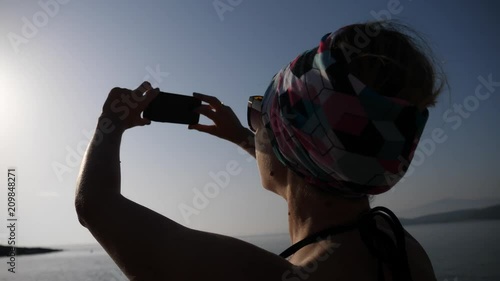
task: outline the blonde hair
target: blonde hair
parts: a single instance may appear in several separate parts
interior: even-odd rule
[[[385,20],[383,21],[370,21],[347,26],[340,30],[334,39],[333,45],[339,48],[355,48],[356,52],[350,57],[349,68],[351,72],[367,85],[383,95],[400,98],[410,102],[421,109],[436,105],[438,95],[443,92],[445,86],[449,86],[441,65],[436,59],[432,51],[423,36],[408,26],[396,20]],[[359,46],[360,31],[365,33],[365,38],[369,38],[368,42],[363,42],[363,46]],[[366,37],[370,33],[375,35],[371,37]]]

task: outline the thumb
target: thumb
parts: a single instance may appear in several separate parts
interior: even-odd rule
[[[138,119],[135,125],[138,126],[150,125],[151,123],[152,122],[148,119],[144,118],[139,118],[141,119]]]
[[[203,128],[199,125],[201,124],[189,124],[188,127],[188,129],[192,130],[203,131]]]
[[[150,103],[159,95],[159,88],[154,88],[156,89],[151,89],[146,91],[144,95],[144,96],[140,97],[143,99],[140,104],[139,107],[140,111],[141,111],[145,110]]]
[[[192,129],[203,132],[208,133],[214,135],[215,135],[215,131],[216,127],[213,125],[194,124],[193,124],[189,125],[188,124],[188,129]]]

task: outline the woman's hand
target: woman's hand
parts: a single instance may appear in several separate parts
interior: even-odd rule
[[[151,121],[145,118],[141,117],[141,114],[149,104],[159,93],[159,88],[153,89],[149,82],[145,81],[137,89],[133,90],[115,87],[109,93],[102,110],[101,119],[107,118],[121,131],[137,126],[149,125]]]
[[[210,134],[234,143],[240,145],[244,142],[252,142],[253,146],[253,133],[243,126],[230,106],[224,105],[217,97],[195,93],[194,92],[193,96],[209,104],[207,105],[203,105],[194,110],[212,120],[216,124],[212,125],[207,125],[199,124],[189,125],[188,129],[193,129]]]

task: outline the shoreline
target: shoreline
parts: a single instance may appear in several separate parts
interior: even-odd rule
[[[49,248],[33,247],[16,247],[10,246],[0,245],[0,257],[6,257],[13,256],[13,248],[15,248],[15,256],[26,255],[31,255],[48,253],[57,252],[63,251],[63,249],[53,249]]]

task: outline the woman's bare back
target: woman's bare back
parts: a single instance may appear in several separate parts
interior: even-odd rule
[[[328,241],[322,241],[306,246],[295,254],[289,261],[296,265],[296,269],[283,276],[283,280],[295,281],[300,280],[356,280],[379,281],[379,259],[373,255],[363,241],[358,231],[353,231],[348,233],[340,235]],[[428,255],[418,241],[405,230],[405,235],[406,249],[411,276],[413,281],[434,281],[436,280],[433,268]],[[393,281],[392,272],[388,264],[383,264],[383,280],[388,281]],[[395,238],[390,228],[380,222],[379,229],[386,233],[394,239]]]

